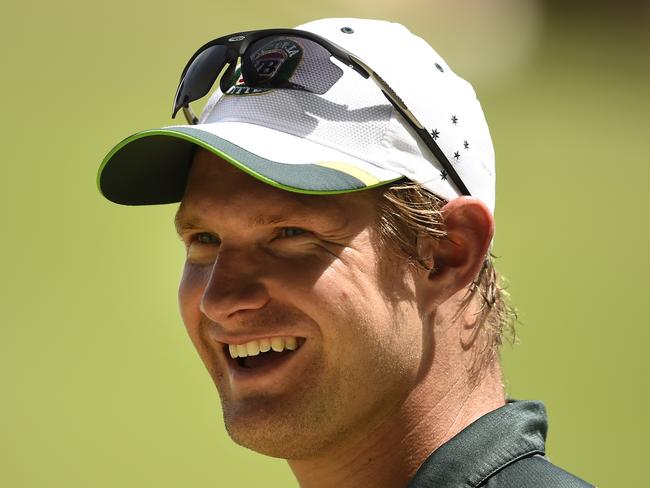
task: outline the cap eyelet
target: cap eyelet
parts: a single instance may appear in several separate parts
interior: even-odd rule
[[[435,63],[435,67],[441,72],[444,72],[444,70],[440,64],[439,63]]]
[[[343,27],[339,30],[344,33],[346,34],[350,34],[354,33],[354,30],[350,27]]]

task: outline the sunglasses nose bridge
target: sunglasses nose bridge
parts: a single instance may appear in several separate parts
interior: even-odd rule
[[[225,92],[229,88],[233,81],[232,79],[235,73],[242,50],[245,46],[241,39],[235,42],[230,42],[226,46],[226,52],[222,63],[219,69],[219,73],[223,70],[224,66],[227,66],[221,75],[219,81],[219,85],[222,92]]]
[[[219,83],[220,89],[224,94],[228,90],[233,82],[232,79],[235,73],[237,63],[235,58],[235,60],[227,60],[226,62],[228,66],[224,72],[221,76]]]

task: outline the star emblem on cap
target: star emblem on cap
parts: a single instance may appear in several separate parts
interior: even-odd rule
[[[430,133],[434,140],[437,140],[439,138],[439,134],[440,134],[438,130],[437,129],[433,129]]]
[[[469,144],[467,140],[465,140],[463,146],[464,144],[464,148],[466,149],[469,149]]]
[[[452,115],[451,120],[454,125],[456,125],[458,121],[458,117],[456,115]]]
[[[446,171],[444,170],[442,170],[440,174],[441,175],[441,179],[445,181],[447,180],[447,175],[448,175]]]
[[[460,153],[457,151],[455,151],[453,157],[457,160],[459,160],[460,156]]]

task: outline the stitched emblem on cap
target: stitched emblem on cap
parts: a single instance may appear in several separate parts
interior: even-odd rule
[[[297,42],[286,38],[272,40],[253,52],[250,58],[254,65],[254,69],[257,74],[257,83],[263,84],[270,83],[279,83],[288,81],[294,73],[302,57],[303,49]],[[273,87],[264,87],[248,86],[243,78],[241,64],[238,65],[230,82],[231,87],[226,90],[225,95],[240,95],[259,94],[269,91]]]

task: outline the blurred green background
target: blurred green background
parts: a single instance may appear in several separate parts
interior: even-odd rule
[[[95,187],[96,170],[108,149],[136,130],[171,124],[171,101],[182,66],[198,46],[215,37],[238,30],[267,27],[290,27],[315,18],[337,16],[381,18],[399,21],[429,41],[459,74],[473,83],[484,106],[496,148],[498,170],[496,264],[510,282],[509,290],[520,311],[519,344],[504,347],[503,360],[509,397],[544,400],[549,413],[548,455],[555,463],[600,486],[644,486],[648,435],[648,272],[647,183],[650,172],[650,7],[648,2],[470,0],[331,0],[321,3],[250,0],[246,2],[79,1],[25,2],[4,1],[0,18],[0,52],[2,56],[2,167],[0,209],[2,213],[0,383],[0,485],[10,487],[120,487],[297,486],[285,463],[240,448],[229,440],[222,425],[217,393],[185,333],[177,308],[176,293],[184,252],[171,227],[175,205],[125,208],[104,201]]]

